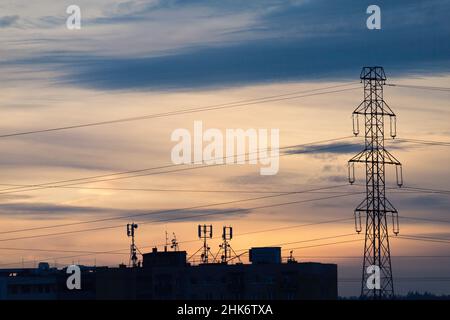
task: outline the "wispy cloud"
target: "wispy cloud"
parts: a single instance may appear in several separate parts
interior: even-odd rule
[[[381,31],[370,31],[365,28],[365,2],[356,7],[352,1],[329,2],[320,0],[282,3],[267,1],[242,5],[235,2],[197,1],[187,3],[178,1],[156,2],[145,5],[140,2],[130,1],[86,19],[86,26],[76,34],[64,32],[51,35],[64,41],[64,50],[54,47],[55,43],[40,43],[37,49],[33,50],[33,56],[7,63],[32,67],[40,66],[55,73],[60,84],[107,90],[192,89],[203,87],[239,86],[243,84],[320,79],[345,79],[357,74],[361,66],[371,64],[382,65],[389,69],[390,77],[411,74],[446,74],[450,72],[450,44],[447,40],[450,35],[450,24],[442,8],[450,8],[448,2],[435,0],[432,4],[415,1],[384,2],[380,4],[383,10],[383,26]]]
[[[311,145],[303,147],[295,148],[287,150],[283,153],[290,154],[348,154],[360,152],[364,149],[364,145],[360,143],[350,142],[337,142],[329,144],[323,145],[324,144],[316,145]]]
[[[173,222],[198,221],[213,221],[218,219],[222,220],[231,217],[235,218],[244,216],[251,211],[241,208],[207,209],[199,209],[193,210],[185,209],[177,210],[165,209],[160,211],[156,210],[143,210],[145,209],[136,210],[112,208],[92,206],[82,206],[35,202],[12,202],[10,203],[4,203],[0,204],[0,213],[3,218],[11,217],[44,220],[52,220],[65,219],[70,216],[72,218],[81,218],[89,220],[89,216],[119,218],[123,216],[125,220],[130,219],[125,216],[132,216],[137,221],[153,221],[156,223],[168,219]]]
[[[12,15],[10,16],[6,16],[0,17],[0,28],[5,28],[13,26],[19,19],[19,16],[17,15]]]

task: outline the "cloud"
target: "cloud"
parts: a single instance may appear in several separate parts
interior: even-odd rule
[[[320,180],[323,181],[331,182],[336,183],[348,183],[348,177],[346,174],[343,174],[339,175],[330,175],[321,177]]]
[[[151,6],[142,13],[135,12],[129,5],[122,15],[105,18],[111,25],[102,29],[114,42],[105,43],[101,34],[92,35],[99,47],[81,52],[50,49],[24,59],[7,62],[21,65],[42,66],[60,74],[57,78],[61,84],[97,89],[116,90],[173,90],[238,86],[257,83],[331,79],[356,79],[363,65],[382,65],[386,68],[388,77],[415,74],[445,74],[450,72],[450,24],[444,13],[450,6],[449,2],[431,1],[426,4],[416,1],[381,2],[383,22],[381,31],[369,31],[365,26],[367,0],[356,7],[352,1],[306,1],[297,5],[293,3],[282,4],[272,1],[242,6],[233,1],[227,3],[196,1],[185,5],[175,0],[155,7]],[[112,33],[115,18],[128,25],[117,35]],[[111,56],[111,43],[118,48],[120,54]],[[147,28],[147,34],[148,42],[142,42],[142,31]],[[138,56],[130,49],[143,45]],[[82,47],[82,41],[74,41],[78,48]]]
[[[155,218],[156,222],[161,219],[161,220],[168,219],[174,219],[170,222],[179,222],[194,221],[205,222],[219,220],[223,220],[229,218],[242,218],[252,211],[244,208],[226,208],[224,209],[216,209],[182,210],[178,210],[171,213],[165,214],[160,218]],[[161,217],[161,215],[158,216]]]
[[[386,37],[386,39],[378,38],[380,52],[375,56],[366,53],[364,48],[368,41],[363,39],[355,39],[295,41],[276,40],[272,41],[253,41],[223,48],[206,48],[170,55],[156,57],[130,58],[80,55],[67,52],[54,52],[40,57],[16,62],[18,64],[41,64],[55,72],[63,71],[58,80],[62,83],[82,87],[103,90],[153,90],[210,88],[228,86],[237,86],[256,83],[313,80],[346,80],[358,78],[361,66],[375,64],[384,66],[389,76],[398,76],[417,73],[446,73],[450,71],[450,45],[442,38],[440,47],[426,39],[397,39]],[[417,40],[422,43],[422,47],[413,50],[406,48],[407,42]]]
[[[87,206],[79,206],[49,203],[31,202],[17,202],[13,203],[4,203],[0,204],[0,213],[3,218],[10,217],[17,218],[40,219],[64,219],[70,216],[72,219],[76,217],[84,217],[88,220],[91,219],[87,217],[95,216],[99,218],[117,217],[119,219],[123,216],[126,221],[127,217],[133,215],[136,221],[152,221],[156,222],[169,219],[173,222],[194,221],[211,221],[219,219],[222,220],[228,217],[242,217],[251,211],[241,208],[207,209],[201,209],[191,210],[187,209],[175,210],[166,209],[158,210],[140,210],[120,209],[103,207]]]
[[[285,154],[303,154],[318,155],[322,155],[329,156],[327,155],[351,154],[356,154],[364,150],[364,144],[355,142],[332,142],[334,143],[326,144],[310,145],[308,146],[289,149],[283,152]],[[405,143],[397,143],[388,146],[387,148],[390,150],[402,150],[406,148],[410,149],[412,147],[411,144]],[[332,168],[326,167],[323,171],[328,171]]]
[[[271,189],[284,189],[283,186],[288,185],[294,186],[299,180],[305,179],[305,175],[298,172],[299,171],[285,169],[284,171],[280,171],[277,175],[263,175],[251,173],[245,174],[241,174],[233,176],[223,178],[223,182],[229,185],[231,189],[232,187],[236,188],[245,187],[248,189],[255,188],[260,189],[263,185],[265,191],[271,191]]]
[[[12,26],[18,21],[19,17],[18,15],[12,15],[10,16],[6,16],[0,17],[0,28],[7,28]]]
[[[39,219],[65,219],[68,215],[72,216],[98,214],[109,212],[119,213],[121,210],[102,208],[97,207],[77,206],[46,203],[20,202],[16,202],[14,203],[4,203],[0,204],[0,211],[3,217],[11,216],[16,218],[19,216],[24,218]]]
[[[427,232],[425,233],[408,233],[407,236],[411,236],[426,237],[432,237],[445,238],[450,239],[450,232]]]
[[[396,201],[400,206],[415,210],[419,209],[428,210],[432,210],[439,211],[437,210],[447,211],[450,206],[450,203],[446,195],[432,194],[434,195],[416,195],[407,197],[403,197]]]
[[[336,142],[330,144],[322,145],[324,144],[315,145],[311,145],[304,147],[290,149],[283,152],[286,154],[352,154],[360,152],[364,149],[364,145],[360,143],[346,142]]]

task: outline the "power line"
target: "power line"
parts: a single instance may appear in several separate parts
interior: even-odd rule
[[[14,137],[41,133],[45,133],[80,128],[97,126],[113,124],[126,122],[159,118],[177,115],[224,109],[234,108],[239,107],[259,104],[300,98],[347,91],[354,90],[358,87],[353,88],[341,89],[322,92],[315,92],[317,91],[353,85],[355,84],[353,82],[344,84],[295,92],[284,94],[253,99],[242,100],[228,103],[211,105],[202,107],[189,108],[168,112],[151,114],[140,116],[125,118],[121,118],[113,120],[95,122],[44,129],[18,132],[0,135],[0,138]]]
[[[399,138],[395,138],[395,140],[390,139],[386,139],[386,141],[392,141],[407,142],[411,143],[428,145],[439,146],[450,146],[450,142],[446,141],[428,140],[419,139]]]
[[[183,166],[183,164],[172,164],[146,168],[113,173],[109,174],[91,176],[87,177],[63,180],[55,181],[44,183],[27,185],[9,184],[4,184],[12,187],[1,189],[0,191],[0,195],[13,193],[55,188],[72,188],[76,185],[109,181],[119,180],[139,177],[153,175],[171,173],[182,171],[186,171],[223,165],[224,164],[205,165],[158,172],[125,176],[125,175],[130,174],[175,167]],[[353,136],[347,136],[338,138],[324,140],[303,144],[287,146],[279,148],[281,150],[303,147],[310,145],[331,142],[353,138]],[[314,151],[320,151],[332,149],[336,149],[346,147],[346,145],[334,145],[325,147],[315,149]],[[314,152],[309,150],[305,150],[294,153],[286,153],[280,156]],[[118,188],[115,190],[144,191],[148,191],[143,189],[123,189]],[[99,188],[91,188],[81,187],[78,189],[101,189]],[[227,159],[229,157],[221,157],[213,160]],[[56,185],[67,182],[78,182],[76,183],[70,183],[62,185]],[[246,153],[245,157],[252,153]],[[102,188],[106,190],[108,188]],[[114,190],[111,187],[110,190]]]
[[[110,187],[95,187],[73,186],[67,186],[50,186],[47,188],[90,190],[103,190],[118,191],[161,192],[190,193],[221,193],[225,194],[228,193],[251,194],[271,194],[292,192],[292,190],[262,190],[224,189],[191,189],[159,188],[132,188]],[[435,189],[421,188],[402,186],[402,188],[386,188],[396,190],[394,193],[404,193],[408,194],[417,193],[433,193],[450,194],[450,190]],[[24,185],[0,183],[1,186],[21,187],[25,188],[34,186],[32,185]],[[310,193],[348,193],[343,191],[311,191]],[[359,184],[353,184],[356,186],[364,186]]]
[[[429,236],[417,235],[406,235],[408,236],[416,238],[425,239],[441,240],[444,241],[450,241],[450,238],[438,237],[434,236],[434,237]]]
[[[450,190],[441,189],[429,188],[425,188],[410,186],[403,186],[402,188],[410,189],[415,190],[422,191],[439,192],[446,193],[450,193]]]
[[[351,234],[345,234],[332,236],[313,239],[299,240],[301,241],[290,242],[279,244],[271,245],[274,246],[279,246],[281,245],[292,244],[310,242],[336,238],[354,235],[353,233]],[[85,254],[75,256],[61,257],[54,257],[43,259],[45,260],[58,259],[62,259],[79,257],[89,255],[105,254],[116,253],[119,251],[127,250],[125,249],[119,249],[119,250],[88,252]],[[38,251],[72,252],[73,251],[67,250],[48,250],[42,249]],[[0,248],[0,249],[11,250],[28,250],[29,249],[18,248]],[[10,263],[0,264],[1,265],[9,265],[18,263],[22,262],[16,262],[14,263]],[[322,245],[328,245],[340,243],[344,242],[336,242],[334,243],[327,243]],[[248,249],[239,249],[241,250],[236,250],[237,252],[248,251]],[[258,231],[261,232],[266,232],[264,231]],[[343,241],[346,242],[351,242],[349,241]],[[324,223],[323,221],[319,223]],[[141,247],[144,248],[146,247]]]
[[[0,247],[0,250],[11,251],[23,251],[42,252],[46,252],[67,253],[74,253],[91,254],[95,255],[99,254],[103,254],[105,252],[99,251],[94,251],[76,250],[56,249],[51,249],[31,248],[26,248],[6,247]],[[128,255],[128,253],[110,252],[107,254],[116,254],[123,255],[121,254]]]
[[[397,187],[386,187],[386,189],[401,191],[401,190],[405,189],[409,192],[415,191],[419,192],[428,193],[436,193],[449,194],[450,192],[450,190],[446,189],[427,188],[417,187],[409,185],[402,185],[402,187],[401,188]],[[365,186],[362,184],[354,183],[353,185],[363,187]]]
[[[260,233],[270,232],[283,230],[297,228],[301,227],[317,225],[324,224],[340,222],[351,220],[354,218],[340,218],[342,219],[327,220],[319,222],[313,222],[304,224],[287,226],[279,227],[268,229],[256,231],[252,231],[241,233],[234,235],[234,237],[236,237]]]
[[[143,174],[112,178],[107,177],[111,177],[148,171],[183,166],[183,164],[178,165],[172,164],[140,169],[126,171],[108,174],[92,176],[87,177],[56,181],[38,184],[25,185],[13,184],[0,184],[6,186],[10,186],[10,188],[1,189],[0,194],[7,194],[21,192],[31,191],[54,188],[73,188],[74,185],[109,181],[133,178],[138,177],[184,171],[224,165],[224,164],[205,165],[166,171],[153,173]],[[352,136],[338,138],[325,140],[298,145],[287,146],[279,148],[281,150],[302,147],[313,144],[317,144],[353,138]],[[151,191],[149,190],[142,189],[110,188],[95,188],[79,187],[79,189],[92,189],[142,191]],[[315,151],[320,151],[332,149],[336,149],[346,147],[346,145],[333,145],[315,149]],[[279,156],[308,153],[313,151],[305,150],[301,152],[299,151],[295,153],[286,153]],[[79,181],[82,182],[62,185],[54,185],[56,184]],[[225,157],[214,159],[215,160],[226,159],[229,157]],[[172,191],[170,190],[153,190],[156,191]],[[246,153],[245,157],[252,153]],[[418,190],[426,190],[422,188],[418,188]],[[436,192],[441,192],[441,190],[436,190]],[[84,180],[93,180],[91,181],[82,181]],[[196,192],[194,191],[185,191],[188,192]],[[446,190],[444,192],[450,192],[450,191]]]
[[[302,224],[285,226],[274,228],[246,232],[235,235],[235,237],[250,235],[254,234],[263,233],[304,227],[340,222],[351,220],[354,218],[340,218],[342,219],[327,220]],[[89,251],[53,249],[29,248],[0,247],[0,250],[23,251],[55,252],[74,253],[101,254],[110,253],[119,254],[118,251],[128,250],[128,248],[113,250],[115,251]],[[279,246],[304,242],[318,241],[333,238],[355,235],[354,232],[350,234],[346,234],[305,240],[267,245],[268,246]],[[403,239],[425,241],[430,240],[445,241],[446,244],[450,239],[445,238],[409,235],[404,236],[399,236],[395,237]],[[397,255],[396,258],[450,258],[450,255],[434,255],[430,256],[418,255]],[[356,258],[360,259],[360,256],[300,256],[304,258]],[[191,239],[193,240],[181,241],[178,243],[186,243],[199,241],[196,239]],[[166,244],[158,244],[160,245],[144,246],[140,248],[146,248],[162,246]],[[221,237],[215,237],[212,239],[218,239]],[[123,255],[128,253],[119,253]],[[237,250],[238,251],[242,251],[245,249]],[[282,249],[286,251],[290,249]]]
[[[131,191],[154,192],[163,192],[196,193],[223,193],[256,194],[267,194],[284,193],[293,192],[288,190],[250,190],[228,189],[219,189],[215,190],[205,189],[176,189],[154,188],[131,188],[109,187],[90,187],[68,186],[55,186],[55,188],[71,189],[92,190],[100,190],[123,191]],[[311,191],[310,193],[348,193],[341,191]],[[4,186],[16,186],[27,187],[31,185],[0,184]],[[414,193],[414,191],[407,191],[407,193]]]
[[[288,251],[302,249],[319,247],[340,244],[356,242],[364,240],[365,239],[351,239],[353,240],[348,240],[333,242],[314,245],[304,246],[292,248],[285,248],[281,251]],[[292,242],[282,243],[267,245],[265,246],[279,246],[292,244],[309,242],[314,241],[318,241],[335,238],[344,237],[348,236],[355,235],[354,233],[350,234],[346,234],[338,235],[327,237],[312,239],[298,241]],[[419,240],[427,241],[427,239],[413,239],[412,237],[406,236],[400,237],[402,236],[398,236],[394,238],[401,238],[413,240]],[[430,258],[434,256],[398,256],[401,257],[426,257]],[[236,252],[249,251],[248,249],[240,249]],[[441,255],[435,257],[441,257],[450,258],[450,255],[447,256]],[[351,257],[361,259],[361,257],[357,256]]]
[[[397,84],[390,83],[384,85],[392,87],[409,88],[413,89],[430,90],[437,91],[450,92],[450,88],[448,87],[441,87],[431,86],[415,85],[411,85]]]
[[[304,258],[311,259],[309,258],[318,259],[361,259],[361,256],[354,256],[332,255],[294,255],[295,258],[302,259],[306,259]],[[397,258],[414,259],[431,259],[446,258],[450,258],[450,255],[397,255],[393,256],[390,256],[395,259]]]
[[[352,240],[347,240],[334,242],[326,243],[315,245],[306,246],[291,248],[287,248],[281,250],[283,251],[293,250],[300,249],[309,248],[325,246],[340,244],[346,243],[357,242],[364,240],[365,239],[354,239]],[[240,249],[235,251],[240,252],[244,251],[247,252],[250,250],[246,249]]]
[[[446,243],[450,243],[450,239],[446,239],[437,237],[428,237],[409,235],[402,235],[404,236],[397,235],[399,236],[395,236],[393,239],[399,238],[401,239],[412,240],[428,242],[435,242]],[[290,250],[288,249],[282,249],[285,250]]]
[[[395,279],[401,282],[433,282],[450,281],[450,277],[396,277]],[[338,282],[343,283],[361,282],[361,279],[355,278],[343,278],[339,279],[338,277]]]
[[[431,238],[429,239],[420,237],[412,236],[397,236],[398,238],[410,240],[417,241],[429,242],[438,243],[450,244],[450,239],[443,240],[439,239],[435,239]]]
[[[86,224],[116,220],[128,218],[134,218],[138,217],[151,215],[171,213],[181,211],[185,211],[201,209],[217,206],[224,205],[234,204],[244,202],[266,199],[295,194],[299,194],[308,192],[316,190],[323,190],[343,187],[345,186],[349,186],[349,184],[343,184],[339,185],[322,187],[306,190],[298,190],[294,192],[289,192],[272,195],[261,196],[237,200],[234,200],[205,205],[200,205],[182,208],[174,209],[160,210],[144,213],[138,213],[129,215],[117,216],[113,216],[105,218],[69,223],[50,225],[38,227],[5,231],[0,232],[0,234],[4,234],[38,230],[55,228]]]
[[[186,171],[210,167],[215,167],[225,165],[227,161],[222,161],[224,162],[211,165],[203,165],[157,172],[143,173],[142,172],[183,166],[185,164],[172,164],[153,167],[126,171],[94,176],[49,182],[39,184],[31,185],[29,190],[22,187],[14,187],[2,189],[0,190],[0,194],[8,194],[27,191],[31,191],[52,188],[57,188],[62,186],[56,186],[54,185],[69,182],[77,182],[75,183],[70,183],[62,185],[63,187],[83,184],[118,180],[146,176]],[[353,138],[353,136],[347,136],[345,137],[335,138],[302,144],[282,147],[278,149],[281,150],[303,147],[310,145],[318,144],[343,140]],[[322,148],[317,148],[316,151],[346,147],[345,145],[334,145],[332,146],[325,146]],[[290,155],[298,154],[301,152],[299,151],[295,153],[287,153],[280,155],[280,157]],[[213,159],[214,160],[225,160],[232,156],[227,156]],[[250,153],[242,154],[237,156],[247,156],[253,153],[257,153],[258,151]],[[123,176],[121,175],[132,174],[134,173],[140,173],[129,176]],[[306,150],[300,153],[313,152]]]
[[[43,249],[27,248],[0,248],[0,250],[19,250],[23,251],[27,250],[31,251],[52,252],[80,252],[84,254],[72,256],[58,257],[50,257],[42,260],[45,260],[63,259],[81,257],[91,255],[114,254],[128,254],[126,253],[119,253],[120,251],[124,251],[129,249],[119,249],[107,251],[85,251],[65,250],[51,249],[47,250]],[[356,242],[364,239],[355,239],[353,240],[348,240],[314,245],[282,249],[284,251],[309,248],[333,245],[338,244]],[[289,244],[309,242],[348,236],[355,235],[353,234],[347,234],[311,239],[285,243],[273,244],[270,246],[279,246]],[[421,255],[403,255],[399,256],[392,256],[395,258],[450,258],[450,255],[427,255],[429,256]],[[319,258],[356,258],[360,259],[362,257],[356,256],[303,256],[297,256],[300,258],[312,258],[310,257]],[[321,222],[299,225],[297,227],[307,226],[316,224],[331,223],[337,220],[326,220]],[[264,230],[254,231],[237,235],[237,236],[241,235],[258,233],[262,233],[276,230],[274,229],[266,229]],[[14,262],[10,263],[5,263],[0,265],[11,265],[20,263],[22,262]],[[195,242],[198,239],[193,240],[183,241],[179,243]],[[235,250],[240,252],[244,251],[248,253],[248,249]],[[154,246],[143,246],[142,248],[156,247]],[[345,219],[339,219],[342,221],[351,219],[350,217]],[[30,263],[35,261],[26,261]],[[424,239],[418,239],[419,241]]]
[[[317,241],[318,241],[337,238],[350,236],[352,235],[356,235],[353,233],[351,234],[344,234],[325,237],[320,238],[303,240],[291,242],[281,243],[269,245],[265,245],[264,247],[273,247],[285,245],[301,243]],[[234,250],[237,252],[241,252],[248,253],[249,249],[248,248],[244,249]],[[341,243],[341,242],[332,242],[334,243],[330,243],[322,244],[323,245],[328,245]],[[349,240],[352,241],[354,240]],[[319,246],[321,245],[316,245]],[[239,255],[240,256],[243,254]]]
[[[356,242],[360,242],[364,240],[365,239],[355,239],[351,240],[347,240],[336,242],[326,243],[322,244],[305,246],[290,248],[282,249],[283,251],[294,250],[302,249],[319,247],[332,245],[348,243]]]
[[[407,189],[414,191],[416,191],[428,193],[437,193],[446,194],[450,194],[450,190],[438,189],[428,188],[424,188],[408,186],[402,186],[402,188]]]
[[[317,241],[332,239],[338,238],[342,237],[355,236],[355,233],[351,233],[347,234],[343,234],[325,237],[318,238],[312,239],[303,240],[291,242],[287,242],[274,244],[268,245],[264,245],[264,247],[276,247],[286,245],[296,244],[301,243]],[[247,250],[248,251],[250,249],[241,249],[235,251],[243,251]],[[282,250],[286,250],[288,249],[284,249]]]
[[[290,248],[282,249],[282,251],[284,251],[300,249],[310,248],[324,246],[336,244],[347,243],[361,241],[365,239],[357,239],[355,240],[347,240],[339,242],[335,242],[323,244],[314,245],[310,246],[298,247],[294,248]],[[408,240],[412,240],[429,242],[434,240],[426,239],[415,238],[411,236],[397,236],[393,238],[400,238]],[[450,242],[443,242],[446,243],[450,243]]]
[[[83,254],[66,256],[58,257],[48,257],[41,260],[57,260],[70,259],[88,256],[95,255],[110,254],[117,253],[118,250],[109,250],[111,251],[95,252]],[[13,265],[24,263],[31,263],[36,261],[32,260],[34,261],[28,260],[30,261],[20,261],[4,263],[1,263],[0,266],[4,266]],[[124,250],[119,250],[122,251]]]
[[[215,215],[219,214],[232,213],[253,210],[269,208],[287,205],[332,199],[342,197],[359,194],[363,192],[356,192],[352,194],[337,195],[319,198],[301,200],[253,207],[249,208],[224,210],[219,212],[214,212],[202,214],[155,220],[140,222],[141,226],[143,224],[174,221],[191,218],[195,218]],[[0,242],[39,238],[50,236],[55,236],[102,230],[118,228],[122,228],[124,225],[115,225],[111,226],[105,226],[101,227],[60,232],[12,238],[0,239]],[[119,217],[101,219],[97,219],[95,222],[114,220],[133,217],[164,213],[174,212],[186,210],[194,210],[191,208],[200,208],[209,207],[220,204],[214,204],[181,209],[163,210],[165,211],[155,213],[155,212],[136,214]],[[80,224],[93,223],[95,220],[81,222],[64,224],[65,225],[56,225],[43,227],[31,228],[29,229],[45,229],[71,225],[76,225]],[[250,199],[231,201],[227,203],[233,203],[257,200],[257,198]],[[19,232],[20,231],[14,230],[5,233]],[[270,196],[260,197],[258,198],[266,198]]]
[[[0,234],[6,234],[39,230],[63,227],[108,221],[129,218],[167,213],[171,213],[179,211],[183,211],[192,210],[209,207],[236,203],[271,198],[288,195],[306,193],[328,189],[337,188],[350,185],[344,184],[342,185],[323,187],[306,190],[293,191],[272,195],[236,200],[230,201],[206,205],[202,205],[184,208],[163,210],[156,211],[145,213],[111,217],[78,222],[59,224],[30,228],[19,229],[0,232]],[[401,218],[416,220],[422,220],[441,223],[450,223],[450,221],[432,219],[401,216]],[[343,197],[361,193],[361,192],[358,193],[347,193],[335,196],[322,198],[325,199],[339,197]],[[244,208],[239,210],[245,210]]]
[[[292,226],[281,227],[277,228],[266,229],[237,234],[235,237],[243,236],[252,234],[269,232],[274,231],[285,229],[306,227],[316,225],[346,221],[354,218],[345,218],[343,219],[326,220],[322,221],[305,223]],[[119,249],[107,251],[78,251],[86,254],[80,255],[80,256],[102,254],[115,254],[121,251],[129,250],[129,248],[124,249]],[[25,251],[27,250],[32,251],[36,251],[35,248],[0,248],[0,250],[18,250]],[[37,250],[39,251],[62,252],[72,252],[72,250],[64,250],[52,249],[48,250],[42,249]],[[184,244],[192,242],[197,242],[199,239],[193,239],[178,242]],[[141,246],[142,250],[144,248],[163,246],[166,244],[158,244],[160,245],[145,246]],[[55,260],[55,256],[50,258],[45,258],[48,260]],[[79,257],[79,256],[70,256],[70,258]],[[212,239],[218,239],[221,237],[215,237]],[[9,263],[6,265],[13,264],[15,263]],[[120,253],[123,254],[129,254],[127,253]]]
[[[233,237],[245,236],[253,234],[270,232],[289,229],[299,228],[318,225],[333,223],[351,220],[352,218],[342,218],[340,219],[326,220],[322,221],[305,223],[301,224],[280,227],[260,230],[251,231],[237,234]],[[72,250],[50,249],[24,248],[0,247],[0,250],[36,251],[51,252],[72,252],[94,254],[102,254],[106,251],[86,251]],[[177,242],[180,244],[184,244],[192,242],[197,242],[199,239],[194,239],[190,240],[182,241]],[[159,247],[167,245],[165,243],[151,246],[142,246],[141,248]],[[118,249],[113,252],[120,251],[128,250],[129,248],[123,249]],[[213,239],[219,239],[222,237],[218,236],[219,237],[213,237]],[[127,252],[123,254],[128,254]]]
[[[430,218],[412,217],[408,216],[404,216],[400,215],[399,217],[403,219],[413,220],[422,221],[430,222],[441,223],[450,223],[450,221],[448,220],[434,219]]]

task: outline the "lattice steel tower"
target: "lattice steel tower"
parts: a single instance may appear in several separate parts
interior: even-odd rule
[[[353,130],[355,135],[359,135],[359,115],[364,116],[365,130],[365,148],[349,161],[349,182],[354,183],[354,163],[365,163],[366,173],[366,198],[355,208],[355,226],[357,233],[361,232],[361,213],[366,215],[365,241],[361,293],[362,298],[376,299],[393,298],[394,291],[387,220],[388,215],[392,216],[393,222],[393,231],[396,236],[399,232],[398,217],[397,211],[385,196],[385,164],[396,165],[397,185],[402,186],[402,170],[401,163],[384,148],[384,139],[385,117],[388,116],[390,120],[390,134],[393,139],[396,135],[396,116],[383,99],[383,88],[386,78],[383,67],[363,67],[360,77],[361,81],[364,85],[364,101],[353,111]],[[380,273],[380,285],[368,285],[369,278],[372,274],[366,269],[370,266],[378,266]]]

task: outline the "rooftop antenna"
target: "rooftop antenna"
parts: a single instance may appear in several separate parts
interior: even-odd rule
[[[168,244],[169,244],[168,233],[166,229],[165,234],[165,242],[164,251],[167,252]]]
[[[135,244],[135,231],[138,227],[138,225],[134,223],[130,223],[132,224],[127,224],[127,236],[132,238],[131,244],[130,247],[130,255],[129,266],[136,267],[138,267],[139,263],[138,262],[137,252],[138,250]]]
[[[293,255],[293,249],[292,251],[291,249],[290,254],[287,261],[289,263],[295,263],[297,262],[294,256]]]
[[[173,239],[171,241],[171,249],[173,249],[175,251],[179,251],[179,247],[176,237],[175,233],[173,233]]]
[[[229,260],[236,258],[241,262],[240,258],[231,247],[230,242],[233,237],[233,228],[230,226],[224,226],[223,229],[222,238],[223,242],[219,246],[219,251],[216,256],[217,257],[221,251],[223,253],[222,254],[220,258],[220,262],[223,264],[227,264]],[[234,254],[234,256],[232,259],[232,254]]]
[[[209,263],[209,258],[210,248],[207,244],[207,240],[208,238],[212,239],[212,225],[208,225],[204,224],[206,225],[198,225],[198,237],[203,240],[203,247],[199,249],[203,251],[201,255],[201,262],[205,264]]]

